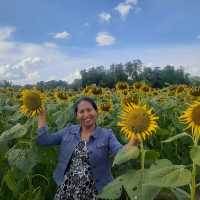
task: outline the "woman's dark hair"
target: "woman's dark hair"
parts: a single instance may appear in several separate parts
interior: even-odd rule
[[[97,106],[95,102],[92,98],[84,96],[84,97],[79,98],[74,105],[74,111],[75,117],[77,115],[78,107],[78,106],[82,101],[86,101],[90,103],[95,110],[98,111],[98,110]]]

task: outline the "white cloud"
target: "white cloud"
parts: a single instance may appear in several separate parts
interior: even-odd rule
[[[75,78],[79,78],[79,71],[88,67],[101,65],[108,66],[113,63],[126,62],[137,58],[141,59],[145,63],[152,63],[156,66],[164,66],[171,62],[176,66],[184,66],[185,71],[190,73],[193,75],[200,75],[200,62],[199,58],[200,54],[200,45],[180,46],[154,47],[150,49],[146,48],[123,48],[117,49],[109,48],[109,50],[105,48],[101,49],[101,48],[93,51],[84,49],[81,55],[75,56],[70,55],[69,52],[61,47],[57,48],[49,48],[49,45],[44,43],[40,44],[34,43],[28,43],[4,40],[5,41],[0,41],[0,80],[9,80],[16,84],[24,85],[25,84],[32,84],[41,81],[46,81],[50,79],[54,79],[59,80],[64,79],[70,82]],[[99,32],[96,38],[97,43],[101,46],[114,44],[116,39],[107,32]]]
[[[52,48],[58,48],[57,44],[50,42],[45,42],[44,45],[45,47]]]
[[[82,56],[74,56],[70,55],[66,49],[58,48],[50,48],[43,44],[15,42],[5,41],[0,41],[0,80],[8,80],[15,84],[19,84],[22,85],[27,84],[31,84],[35,83],[39,81],[45,81],[49,80],[49,77],[53,77],[57,80],[61,80],[65,75],[69,74],[73,74],[74,69],[81,69],[86,66],[95,66],[95,62],[93,58]]]
[[[96,41],[99,46],[108,46],[114,44],[116,40],[114,36],[111,35],[107,32],[100,32],[97,34]]]
[[[63,80],[67,81],[68,83],[72,83],[74,79],[80,79],[81,77],[80,71],[78,70],[76,70],[76,71],[70,74],[63,78]]]
[[[15,43],[6,41],[0,41],[0,55],[1,57],[2,53],[6,52],[14,48],[15,47]]]
[[[3,65],[0,65],[0,80],[18,80],[23,79],[25,78],[25,74],[20,70],[16,67],[18,66],[14,66],[7,64]]]
[[[0,80],[6,80],[13,81],[18,84],[19,83],[30,83],[28,82],[34,83],[38,81],[40,77],[38,72],[34,70],[39,69],[41,68],[42,62],[43,62],[41,58],[37,57],[32,57],[34,58],[28,57],[24,59],[15,64],[10,64],[0,65]]]
[[[54,33],[54,36],[53,37],[57,39],[68,39],[70,37],[70,33],[66,31],[62,32]]]
[[[9,38],[10,38],[11,34],[16,31],[16,28],[14,27],[0,27],[0,40],[5,40]]]
[[[123,18],[124,18],[128,15],[131,10],[135,10],[135,13],[137,13],[142,9],[137,7],[138,1],[136,0],[127,0],[124,2],[122,2],[118,4],[115,8],[116,12],[117,10],[118,12],[121,16]]]
[[[27,75],[27,81],[32,82],[30,83],[35,83],[39,80],[40,76],[38,71],[33,71],[35,72],[29,73]]]
[[[99,17],[101,21],[105,22],[109,22],[111,19],[111,15],[109,13],[103,12],[99,14]]]
[[[200,35],[199,36],[198,34],[197,39],[200,39]]]
[[[128,15],[128,14],[132,8],[133,7],[129,4],[123,3],[121,3],[114,9],[117,10],[123,18],[124,17],[127,15]]]
[[[126,0],[126,3],[129,4],[137,5],[138,1],[139,0]]]

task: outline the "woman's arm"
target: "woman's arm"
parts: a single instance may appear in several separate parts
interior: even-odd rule
[[[109,138],[109,142],[108,140],[109,144],[109,155],[112,157],[114,157],[123,146],[117,139],[112,130],[110,128]]]
[[[48,128],[46,124],[46,115],[44,110],[40,112],[38,119],[38,128],[37,133],[38,131],[37,139],[37,143],[41,145],[59,145],[61,143],[63,135],[65,134],[68,128],[68,127],[65,128],[54,133],[50,134],[48,132]]]
[[[113,132],[111,131],[110,135],[109,136],[109,155],[110,153],[111,157],[113,157],[117,154],[120,149],[132,146],[137,146],[139,144],[139,140],[135,138],[133,138],[130,140],[129,141],[126,145],[122,145],[117,139]]]
[[[38,120],[38,128],[41,128],[46,126],[46,114],[44,110],[43,110],[39,113]]]

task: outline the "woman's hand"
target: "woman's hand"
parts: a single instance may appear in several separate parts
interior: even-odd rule
[[[130,146],[138,146],[140,142],[140,140],[138,138],[134,137],[132,137],[129,141],[127,145]]]
[[[46,124],[46,115],[45,110],[41,110],[43,111],[40,111],[38,118],[38,128],[41,128],[45,126]]]

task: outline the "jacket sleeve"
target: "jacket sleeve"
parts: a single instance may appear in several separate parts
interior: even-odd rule
[[[61,143],[63,135],[68,131],[68,127],[66,127],[54,133],[50,134],[48,132],[48,128],[46,125],[45,127],[39,128],[37,130],[37,138],[36,140],[38,144],[43,145],[59,145]]]
[[[114,157],[123,146],[117,139],[112,130],[109,130],[109,140],[108,138],[109,142],[108,140],[109,148],[109,155],[112,157]]]

